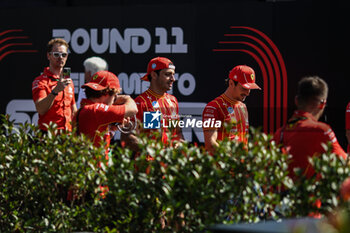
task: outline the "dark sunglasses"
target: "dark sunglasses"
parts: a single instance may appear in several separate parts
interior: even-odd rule
[[[51,54],[56,58],[62,57],[63,58],[67,57],[68,54],[67,53],[55,52],[50,52],[50,54]]]

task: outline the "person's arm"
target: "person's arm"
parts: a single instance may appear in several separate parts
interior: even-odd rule
[[[72,116],[72,122],[73,120],[75,115],[78,111],[77,104],[76,105],[75,95],[73,94],[71,109],[72,113],[71,118]],[[74,85],[73,83],[69,84],[72,86],[73,92],[74,94]]]
[[[132,117],[137,114],[138,110],[135,101],[128,95],[118,95],[118,96],[114,104],[115,105],[125,105],[125,111],[124,118],[131,117]]]
[[[347,157],[347,155],[343,149],[340,145],[333,130],[327,125],[327,126],[324,131],[321,137],[323,137],[321,141],[325,144],[327,145],[330,141],[332,144],[332,152],[336,154],[340,157],[343,157],[345,160]]]
[[[212,130],[203,130],[204,134],[205,148],[209,153],[213,154],[215,151],[215,150],[219,145],[217,141],[218,133],[218,131],[214,129],[210,129]]]
[[[342,159],[347,159],[347,154],[340,145],[336,137],[334,132],[332,131],[333,132],[329,133],[331,138],[332,146],[333,147],[332,152],[338,155],[338,156],[344,158]]]
[[[122,104],[125,105],[125,111],[124,118],[128,118],[129,117],[133,119],[137,113],[139,111],[135,102],[130,96],[126,95],[118,95],[116,102],[113,104],[118,105]],[[121,133],[121,141],[127,145],[131,150],[136,151],[138,150],[138,138],[133,134],[135,133],[131,132],[127,134]]]
[[[209,128],[203,127],[204,138],[205,144],[205,149],[211,154],[213,154],[219,145],[217,141],[218,137],[218,128]],[[223,125],[224,119],[224,117],[220,115],[218,110],[219,106],[214,101],[210,101],[206,106],[203,111],[202,116],[202,121],[204,122],[211,119],[214,120],[220,120]]]
[[[40,115],[44,115],[52,106],[55,98],[59,93],[59,92],[63,91],[66,86],[71,82],[71,79],[65,79],[61,78],[59,82],[58,80],[56,87],[52,90],[53,91],[46,96],[46,97],[38,99],[35,103],[35,105],[36,109],[39,114]]]
[[[52,107],[54,100],[56,96],[55,94],[49,93],[46,97],[39,99],[35,102],[35,106],[37,111],[39,115],[43,115]]]
[[[121,132],[121,137],[120,139],[123,144],[130,149],[135,152],[136,152],[139,150],[138,143],[139,145],[139,140],[137,136],[135,135],[139,135],[141,131],[141,127],[142,121],[141,121],[143,113],[142,107],[140,107],[140,103],[137,103],[139,106],[137,114],[132,119],[137,125],[135,130],[127,134]]]
[[[75,102],[72,106],[72,120],[73,118],[77,112],[78,110],[76,105]]]
[[[123,133],[121,133],[121,139],[120,137],[121,142],[125,144],[125,146],[132,150],[132,151],[136,151],[135,152],[139,150],[138,144],[139,142],[138,137],[135,135],[139,135],[140,131],[140,124],[137,124],[137,126],[135,130],[134,131],[127,134]]]
[[[340,157],[341,157],[345,160],[346,160],[348,155],[347,154],[343,149],[338,142],[337,140],[336,143],[333,143],[333,150],[332,152],[336,154]]]

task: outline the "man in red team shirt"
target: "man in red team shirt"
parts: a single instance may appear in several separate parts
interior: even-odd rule
[[[102,140],[107,143],[106,148],[110,147],[109,146],[111,135],[117,128],[112,124],[119,123],[123,123],[127,119],[137,113],[137,107],[133,99],[127,95],[117,95],[121,92],[119,81],[116,75],[107,71],[99,71],[93,75],[90,81],[82,86],[85,90],[87,99],[83,99],[81,102],[81,107],[76,116],[76,123],[78,132],[87,135],[93,142],[95,146],[99,146]],[[99,137],[101,133],[104,133],[103,138]]]
[[[75,120],[78,133],[83,133],[92,140],[94,145],[100,147],[102,142],[106,143],[105,148],[105,152],[106,160],[108,161],[109,148],[111,136],[117,129],[114,123],[123,123],[128,121],[127,119],[137,113],[137,106],[131,97],[126,95],[117,95],[121,92],[119,81],[116,75],[108,71],[99,71],[93,75],[90,81],[81,87],[84,88],[87,99],[82,99],[81,106],[76,115]],[[99,186],[101,191],[101,197],[104,198],[108,190],[108,186]],[[72,197],[70,193],[68,195],[68,199]]]
[[[311,77],[305,77],[299,81],[298,86],[297,94],[295,98],[295,102],[297,109],[285,125],[275,132],[274,139],[278,144],[282,144],[287,153],[292,154],[292,160],[288,167],[292,178],[294,175],[293,169],[297,167],[304,169],[306,177],[310,177],[315,173],[308,161],[308,157],[319,155],[325,151],[321,144],[327,144],[331,142],[332,146],[332,151],[340,157],[346,159],[347,155],[346,154],[339,144],[333,131],[328,124],[317,121],[323,113],[325,107],[328,94],[328,85],[324,80],[316,76]]]
[[[49,67],[44,68],[43,74],[35,79],[32,84],[32,93],[36,108],[39,114],[39,118],[38,125],[41,130],[46,131],[47,129],[45,125],[51,122],[56,123],[58,129],[72,131],[71,120],[77,110],[75,102],[74,87],[72,80],[69,78],[64,77],[62,72],[68,57],[68,45],[65,40],[58,38],[57,39],[53,39],[48,42],[47,51],[47,58],[49,61]]]
[[[239,65],[230,70],[229,77],[227,80],[228,86],[224,93],[207,104],[203,112],[203,122],[212,119],[217,121],[221,121],[221,127],[217,128],[203,127],[205,146],[206,150],[213,154],[218,144],[218,142],[226,138],[237,141],[247,143],[247,136],[249,128],[248,113],[246,106],[243,102],[247,96],[249,96],[251,89],[261,89],[255,82],[255,72],[251,67],[244,65]],[[225,123],[228,123],[228,128],[225,128]]]
[[[161,115],[161,122],[175,121],[179,119],[179,115],[178,102],[175,96],[167,93],[172,87],[175,80],[175,66],[169,59],[162,57],[155,57],[148,63],[147,74],[140,79],[151,82],[148,90],[138,96],[135,100],[138,108],[138,112],[136,116],[138,121],[143,122],[144,112],[159,112]],[[136,151],[137,149],[137,137],[131,133],[129,134],[122,134],[122,140],[131,148]],[[182,134],[180,128],[171,129],[171,140],[177,140],[182,139]],[[168,140],[167,136],[168,128],[160,127],[162,140],[165,144]],[[144,129],[142,123],[139,127],[139,131],[150,132],[154,131],[154,129]]]

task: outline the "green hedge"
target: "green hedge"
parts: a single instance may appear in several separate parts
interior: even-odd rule
[[[316,171],[322,174],[320,178],[302,179],[295,183],[287,176],[288,159],[271,140],[271,136],[252,130],[247,149],[241,144],[223,140],[215,155],[210,155],[200,147],[187,143],[179,142],[176,149],[141,135],[140,153],[136,157],[129,149],[118,147],[113,148],[108,165],[98,168],[98,158],[104,153],[102,149],[95,148],[85,137],[72,134],[58,134],[53,125],[45,136],[34,125],[22,125],[16,128],[7,116],[2,116],[0,159],[0,232],[64,232],[83,231],[106,232],[197,232],[212,224],[221,223],[256,222],[264,220],[306,215],[315,211],[314,203],[315,199],[322,199],[323,204],[319,212],[326,214],[341,204],[338,197],[340,183],[348,176],[349,172],[346,162],[328,153],[312,160]],[[109,190],[105,198],[100,198],[99,185],[107,185]],[[66,199],[68,190],[74,190],[76,197],[72,202]],[[148,161],[151,155],[154,160]],[[283,197],[280,190],[284,191]]]

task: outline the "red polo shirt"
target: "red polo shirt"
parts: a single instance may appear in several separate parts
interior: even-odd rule
[[[39,114],[39,118],[38,122],[39,128],[43,130],[48,130],[44,125],[53,122],[57,124],[58,129],[63,129],[71,131],[72,129],[71,123],[72,119],[72,107],[75,103],[74,90],[74,84],[71,82],[64,90],[58,93],[54,100],[53,104],[49,110],[43,115]],[[51,93],[52,89],[56,88],[58,76],[52,74],[48,67],[46,67],[43,72],[44,73],[35,79],[32,84],[32,91],[33,101],[35,102],[40,99],[44,98]]]
[[[294,112],[293,116],[289,120],[286,125],[276,131],[274,138],[275,142],[283,144],[288,153],[292,155],[292,161],[289,167],[290,174],[294,174],[293,169],[297,167],[304,169],[307,177],[311,177],[314,173],[314,170],[308,161],[308,157],[319,155],[325,151],[321,144],[323,143],[327,144],[331,141],[332,145],[332,152],[345,159],[346,159],[347,155],[339,144],[333,131],[330,126],[322,122],[317,121],[312,114],[300,110]]]

